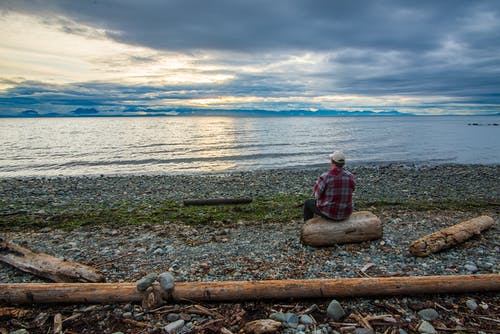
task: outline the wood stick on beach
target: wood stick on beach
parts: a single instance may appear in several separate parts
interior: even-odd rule
[[[91,282],[93,283],[105,281],[104,275],[93,267],[55,257],[48,254],[35,252],[0,238],[0,260],[21,270],[35,275],[40,277],[47,278],[55,282]]]
[[[170,294],[170,298],[175,301],[211,301],[215,302],[272,299],[287,299],[372,296],[383,295],[415,295],[441,293],[486,292],[500,291],[500,274],[486,274],[480,275],[400,277],[314,279],[306,280],[278,280],[244,281],[200,282],[176,282]],[[0,304],[11,304],[52,303],[104,303],[137,302],[141,301],[144,295],[136,289],[136,283],[9,283],[0,285]]]
[[[252,202],[252,198],[216,198],[212,199],[202,199],[184,200],[183,203],[186,206],[193,206],[198,205],[196,206],[207,205],[215,205],[236,204],[247,204]]]
[[[475,235],[479,235],[483,231],[492,227],[494,223],[494,219],[488,216],[483,215],[463,222],[422,237],[413,242],[409,247],[409,252],[414,256],[423,257],[458,244],[462,243]]]

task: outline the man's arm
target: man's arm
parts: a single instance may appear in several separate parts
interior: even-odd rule
[[[323,175],[321,175],[316,182],[313,188],[313,197],[317,199],[318,199],[323,195],[325,188],[325,184],[324,180]]]

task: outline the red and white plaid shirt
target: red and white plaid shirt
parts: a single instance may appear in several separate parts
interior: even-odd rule
[[[335,168],[322,174],[319,178],[314,186],[313,191],[314,196],[317,200],[317,208],[325,215],[336,220],[341,220],[347,218],[352,212],[352,194],[355,189],[355,184],[354,175],[348,171],[342,168]]]

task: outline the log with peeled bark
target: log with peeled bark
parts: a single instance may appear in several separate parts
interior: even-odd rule
[[[414,241],[409,247],[409,252],[414,256],[423,257],[458,244],[463,242],[475,235],[479,235],[483,231],[493,226],[494,222],[493,218],[484,215],[463,222],[425,236]]]
[[[298,280],[231,281],[213,282],[176,282],[173,289],[170,293],[170,299],[174,301],[210,301],[214,302],[271,299],[290,299],[373,296],[394,295],[416,295],[442,293],[493,292],[500,291],[500,274],[485,274],[479,275],[444,276],[398,277],[360,278],[345,278]],[[53,303],[106,303],[139,302],[145,296],[136,289],[136,283],[8,283],[0,285],[0,303],[9,305],[14,304]]]
[[[0,237],[0,260],[21,270],[35,275],[40,277],[47,278],[55,282],[105,282],[104,275],[94,268],[86,265],[58,258],[48,254],[35,252],[7,241]]]
[[[348,219],[341,221],[334,221],[326,219],[322,217],[317,217],[310,219],[304,223],[301,233],[301,242],[307,245],[316,247],[329,246],[337,244],[353,243],[377,239],[381,238],[383,233],[380,219],[375,215],[368,211],[360,211],[352,214]]]

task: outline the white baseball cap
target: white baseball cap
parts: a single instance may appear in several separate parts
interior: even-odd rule
[[[345,163],[345,156],[343,152],[344,151],[338,150],[336,151],[335,151],[329,156],[332,161],[340,163]]]

